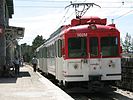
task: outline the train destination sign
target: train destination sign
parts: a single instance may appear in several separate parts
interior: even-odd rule
[[[77,33],[77,37],[87,37],[87,33]]]

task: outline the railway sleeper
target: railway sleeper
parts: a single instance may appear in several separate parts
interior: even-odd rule
[[[90,93],[99,92],[109,92],[116,91],[116,88],[109,85],[104,84],[103,82],[97,81],[92,81],[88,82],[88,90]]]

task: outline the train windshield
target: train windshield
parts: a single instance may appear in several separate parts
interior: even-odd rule
[[[98,56],[98,38],[96,37],[91,37],[89,41],[90,43],[90,55],[91,57],[95,57]]]
[[[74,58],[78,57],[79,58],[88,56],[87,55],[87,48],[86,41],[87,41],[86,37],[80,37],[76,38],[69,38],[68,41],[68,55],[70,58]]]
[[[116,37],[102,37],[101,40],[101,48],[102,56],[104,57],[108,56],[112,56],[113,57],[118,56],[118,38]]]

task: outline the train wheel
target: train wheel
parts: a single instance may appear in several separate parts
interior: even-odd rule
[[[68,87],[68,82],[64,81],[63,82],[63,86]]]

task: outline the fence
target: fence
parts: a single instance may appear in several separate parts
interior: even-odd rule
[[[121,59],[122,73],[122,80],[121,81],[117,81],[116,84],[116,86],[120,87],[120,88],[128,90],[133,91],[133,58],[123,58]]]

